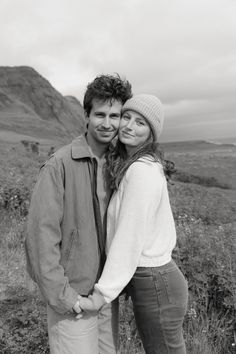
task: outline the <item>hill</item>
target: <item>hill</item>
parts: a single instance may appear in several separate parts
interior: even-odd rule
[[[66,136],[71,137],[78,135],[84,128],[84,122],[83,109],[79,101],[74,97],[69,96],[67,97],[62,96],[50,83],[31,67],[22,66],[20,67],[0,67],[0,130],[8,132],[12,132],[38,138],[58,138]]]

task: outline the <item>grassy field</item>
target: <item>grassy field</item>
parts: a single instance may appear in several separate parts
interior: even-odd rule
[[[235,299],[235,269],[236,251],[235,244],[236,222],[236,147],[229,145],[218,146],[201,142],[165,144],[166,157],[175,162],[177,171],[169,187],[170,197],[177,228],[178,240],[173,256],[188,280],[190,297],[188,311],[184,324],[184,333],[189,354],[227,354],[235,352],[234,337],[235,325],[234,321],[236,300]],[[25,233],[25,226],[31,191],[37,176],[39,166],[47,159],[51,146],[57,147],[61,142],[40,140],[38,155],[21,143],[22,137],[12,134],[11,139],[5,135],[0,140],[0,162],[1,166],[0,179],[0,354],[25,353],[48,353],[46,326],[45,306],[41,299],[35,286],[28,277],[25,270],[25,258],[23,244]],[[122,298],[120,309],[120,332],[121,354],[143,353],[133,316],[131,303]]]

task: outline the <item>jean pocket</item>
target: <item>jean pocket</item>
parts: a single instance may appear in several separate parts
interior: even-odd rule
[[[151,272],[149,268],[143,268],[139,267],[136,271],[132,278],[127,287],[129,295],[131,295],[133,303],[134,302],[135,303],[141,299],[147,298],[148,295],[150,291],[154,286],[153,282],[153,278]]]
[[[186,280],[184,276],[181,271],[177,268],[173,269],[173,270],[162,273],[161,276],[163,283],[165,287],[166,293],[168,300],[169,303],[176,305],[180,307],[185,307],[187,306],[188,296],[188,285]]]

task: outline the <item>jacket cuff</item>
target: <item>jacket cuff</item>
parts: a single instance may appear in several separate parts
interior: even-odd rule
[[[67,288],[67,294],[66,298],[62,299],[59,298],[58,300],[58,304],[56,304],[56,305],[49,302],[49,306],[55,311],[60,314],[74,314],[73,307],[77,301],[78,299],[78,294],[73,288],[69,288],[68,290]]]

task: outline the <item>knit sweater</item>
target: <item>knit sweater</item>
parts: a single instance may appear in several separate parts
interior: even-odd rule
[[[176,242],[176,233],[174,221],[169,200],[166,179],[164,175],[162,165],[147,158],[142,158],[132,164],[128,169],[123,179],[120,184],[118,191],[113,195],[109,205],[107,217],[107,258],[103,272],[98,282],[95,287],[104,297],[106,302],[110,302],[117,297],[122,290],[128,283],[134,274],[137,267],[154,267],[161,266],[167,263],[171,260],[171,254]]]

